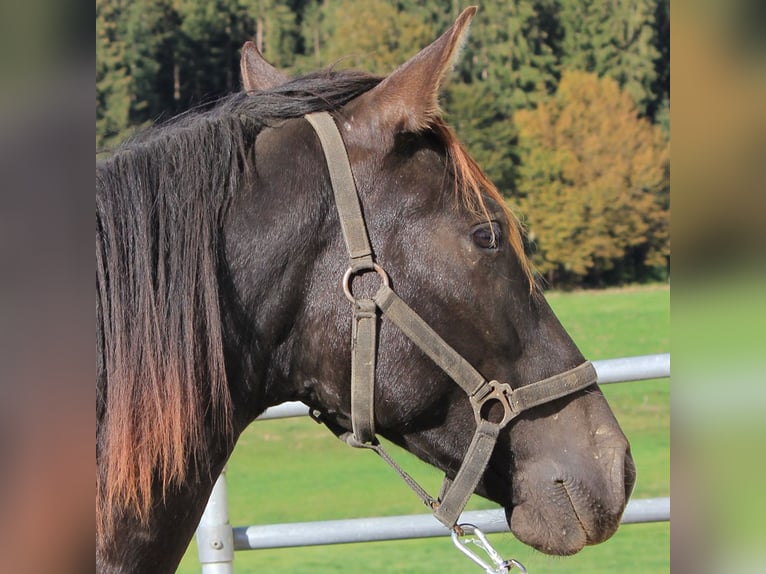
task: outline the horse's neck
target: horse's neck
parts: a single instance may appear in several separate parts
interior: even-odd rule
[[[319,147],[305,151],[306,145],[297,145],[314,137],[305,121],[291,121],[276,129],[266,128],[258,137],[251,174],[229,207],[224,227],[227,270],[221,296],[226,328],[231,344],[226,351],[226,363],[233,404],[249,422],[265,408],[282,401],[295,399],[298,388],[292,372],[296,355],[288,349],[300,348],[302,321],[312,282],[326,264],[321,254],[331,240],[327,235],[340,234],[340,224],[333,221],[336,217],[331,190],[322,188],[325,166]],[[318,305],[322,302],[313,299],[311,305]],[[327,280],[334,285],[337,280]]]

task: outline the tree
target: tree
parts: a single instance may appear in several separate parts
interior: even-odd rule
[[[179,55],[178,86],[179,103],[184,109],[192,105],[211,101],[240,88],[239,71],[240,49],[245,40],[254,37],[254,22],[247,9],[239,0],[175,0],[180,18],[178,48]]]
[[[125,58],[131,79],[131,98],[130,121],[132,125],[148,124],[163,116],[168,117],[180,111],[177,99],[178,95],[175,84],[177,65],[177,30],[179,23],[179,17],[170,0],[134,0],[128,7],[125,14],[125,43],[127,48]]]
[[[321,6],[321,65],[346,64],[345,59],[352,67],[383,75],[387,74],[433,40],[434,31],[422,18],[413,13],[400,11],[394,3],[383,0],[369,0],[362,3],[351,0],[328,0]]]
[[[297,53],[300,36],[297,21],[298,14],[284,0],[244,0],[244,5],[250,18],[255,19],[255,34],[253,40],[260,51],[272,65],[280,69],[285,69],[293,65]]]
[[[510,195],[516,179],[519,160],[515,144],[517,137],[516,127],[509,116],[498,107],[496,97],[484,83],[471,83],[454,82],[450,85],[443,96],[443,107],[447,112],[447,119],[454,128],[461,141],[498,189],[506,196]]]
[[[125,61],[125,46],[118,31],[118,26],[124,10],[123,3],[112,0],[96,0],[96,149],[109,146],[121,140],[129,130],[130,92],[130,79]]]
[[[670,127],[670,12],[669,0],[657,0],[655,16],[655,45],[658,55],[655,61],[656,77],[652,92],[655,94],[655,100],[649,104],[648,115],[656,123],[662,126],[669,137]]]
[[[557,19],[558,3],[554,0],[525,1],[521,0],[493,0],[483,3],[472,24],[471,38],[458,65],[461,77],[465,83],[484,83],[497,99],[498,111],[508,116],[513,110],[531,107],[542,97],[555,91],[559,75],[559,44],[560,32]]]
[[[301,38],[304,49],[304,58],[297,58],[296,67],[304,71],[317,68],[321,67],[322,63],[322,0],[309,0],[305,6],[301,14],[300,21]]]
[[[534,110],[517,112],[516,117],[521,155],[517,192],[520,209],[526,220],[534,247],[533,262],[552,284],[585,281],[600,285],[608,279],[619,281],[641,279],[653,268],[666,265],[669,254],[669,145],[662,130],[640,116],[631,97],[619,88],[616,81],[582,72],[568,72],[563,75],[555,97]]]
[[[521,1],[491,0],[483,3],[472,24],[471,37],[457,66],[458,81],[447,87],[444,107],[449,113],[449,118],[468,148],[499,189],[510,195],[515,180],[518,161],[516,146],[516,130],[511,119],[514,111],[532,107],[541,99],[554,92],[559,78],[559,45],[561,33],[557,18],[558,3],[554,0]]]
[[[600,76],[608,76],[616,80],[621,88],[632,96],[641,114],[647,114],[658,98],[655,92],[657,76],[656,64],[661,55],[657,48],[655,17],[658,0],[569,0],[561,4],[560,19],[564,34],[562,44],[562,65],[565,69],[592,72]]]

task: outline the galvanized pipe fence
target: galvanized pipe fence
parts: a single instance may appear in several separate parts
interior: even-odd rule
[[[350,519],[234,527],[229,522],[225,472],[217,480],[197,530],[198,552],[203,574],[233,574],[234,551],[241,550],[275,548],[434,537],[446,536],[449,531],[430,514]],[[670,377],[670,354],[666,353],[593,361],[599,384],[636,381]],[[670,517],[670,498],[630,500],[622,519],[622,524],[669,521]],[[474,524],[486,533],[509,532],[503,509],[464,511],[460,521]],[[301,402],[288,402],[271,408],[263,413],[258,420],[304,416],[308,414],[309,408]]]

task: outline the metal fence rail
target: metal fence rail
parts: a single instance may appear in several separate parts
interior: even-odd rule
[[[420,538],[441,537],[449,535],[449,530],[430,514],[350,519],[263,525],[234,528],[234,549],[239,550],[276,548]],[[670,498],[654,498],[630,501],[623,517],[622,524],[665,521],[669,519]],[[486,533],[510,532],[503,509],[465,511],[461,516],[461,521],[475,525]]]
[[[449,531],[430,514],[263,525],[231,528],[228,517],[225,477],[221,475],[216,484],[197,531],[198,550],[203,574],[231,574],[234,551],[239,550],[303,546],[444,536]],[[666,378],[670,376],[670,354],[660,354],[594,361],[599,384]],[[622,524],[667,521],[670,517],[670,498],[665,498],[630,500],[623,517]],[[476,525],[487,533],[509,531],[502,509],[463,512],[461,519]],[[308,414],[308,406],[299,402],[291,402],[267,409],[258,420],[304,416]]]
[[[670,376],[670,353],[639,356],[593,361],[597,374],[599,384],[604,384],[645,380],[659,378],[666,378]],[[267,409],[257,420],[264,420],[302,416],[308,415],[309,407],[301,402],[286,402],[277,406]]]

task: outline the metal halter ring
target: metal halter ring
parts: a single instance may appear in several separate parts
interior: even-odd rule
[[[501,420],[496,423],[503,427],[518,414],[511,399],[513,392],[512,387],[508,384],[493,380],[484,384],[473,396],[468,396],[474,410],[477,424],[483,420],[489,420],[487,417],[488,413],[483,412],[485,407],[494,402],[498,402],[503,408],[503,415]]]
[[[372,270],[378,274],[384,286],[390,287],[390,282],[387,273],[378,264],[373,264],[372,268],[364,268],[355,270],[350,266],[345,273],[342,280],[342,286],[345,295],[353,304],[356,300],[351,291],[351,279],[354,275],[366,272]]]

